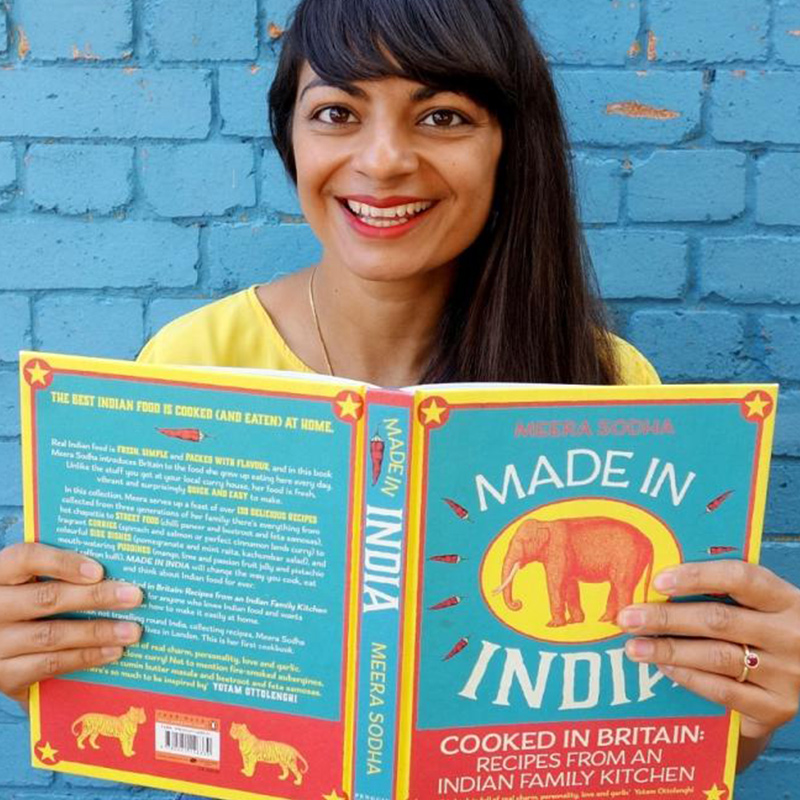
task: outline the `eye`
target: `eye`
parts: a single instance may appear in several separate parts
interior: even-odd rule
[[[451,128],[459,127],[470,122],[463,114],[449,109],[438,109],[427,116],[425,119],[434,119],[434,125],[426,125],[426,127]]]
[[[320,121],[326,124],[333,125],[343,125],[348,123],[348,118],[353,114],[347,108],[340,106],[331,106],[318,110],[312,115],[311,119]]]

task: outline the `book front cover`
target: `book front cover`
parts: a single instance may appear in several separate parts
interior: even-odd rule
[[[145,367],[27,352],[21,360],[25,445],[26,537],[31,540],[79,551],[103,563],[109,578],[142,586],[146,598],[141,610],[80,615],[132,619],[144,625],[144,638],[117,664],[41,683],[32,695],[32,746],[35,766],[223,798],[342,799],[352,778],[355,570],[358,543],[360,484],[362,393],[351,387],[276,379],[267,384],[256,376]]]
[[[738,716],[679,687],[650,665],[632,663],[625,655],[623,634],[615,622],[619,610],[632,603],[667,599],[652,588],[652,577],[666,566],[721,557],[757,560],[776,398],[774,387],[695,387],[611,388],[586,392],[542,389],[540,393],[445,391],[418,395],[415,482],[420,497],[414,541],[407,615],[418,622],[404,644],[413,680],[403,687],[403,738],[397,797],[442,800],[679,797],[730,800],[734,774]]]

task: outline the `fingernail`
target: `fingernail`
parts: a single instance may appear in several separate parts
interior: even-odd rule
[[[668,593],[676,588],[677,582],[677,576],[675,570],[667,570],[658,574],[653,581],[653,585],[656,590],[666,593]]]
[[[115,636],[119,641],[129,643],[137,641],[140,635],[140,630],[139,626],[133,623],[125,622],[121,622],[114,625],[114,632]]]
[[[646,658],[650,657],[654,654],[655,648],[653,643],[645,639],[634,639],[626,642],[626,651],[629,656],[635,658]]]
[[[126,585],[116,588],[116,596],[120,603],[134,605],[139,603],[142,597],[141,590],[137,587],[130,585]]]
[[[645,621],[643,612],[635,609],[626,609],[620,613],[619,620],[620,626],[627,629],[634,629],[642,627]]]
[[[79,566],[80,574],[84,577],[91,580],[101,580],[104,574],[104,568],[99,564],[92,561],[85,561]]]
[[[101,654],[104,660],[109,661],[113,661],[117,660],[122,657],[124,650],[120,647],[102,647],[101,650]]]

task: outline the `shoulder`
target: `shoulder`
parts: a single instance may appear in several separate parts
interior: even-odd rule
[[[203,366],[250,367],[287,369],[282,363],[283,357],[279,338],[272,322],[260,304],[255,293],[254,286],[190,312],[169,323],[150,339],[136,359],[140,362],[155,364],[174,364]]]
[[[611,338],[617,365],[619,372],[620,383],[624,385],[643,385],[660,384],[661,380],[655,369],[645,356],[632,345],[623,339],[612,334]]]

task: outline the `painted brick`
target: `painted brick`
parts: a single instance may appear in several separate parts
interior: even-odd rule
[[[98,69],[68,69],[53,66],[27,67],[0,70],[0,136],[79,137],[83,138],[104,137],[131,138],[140,137],[203,139],[208,135],[211,118],[211,92],[209,76],[205,70],[116,68]]]
[[[262,0],[264,25],[262,30],[263,42],[272,43],[279,40],[279,36],[288,25],[290,16],[297,4],[297,0]]]
[[[771,534],[787,534],[796,535],[800,534],[800,461],[780,457],[773,459],[769,482],[767,510],[765,524],[765,530]]]
[[[15,0],[14,11],[16,23],[23,28],[30,44],[30,57],[40,60],[71,59],[98,60],[122,58],[132,53],[132,15],[131,0],[49,0],[45,3],[40,0]]]
[[[800,303],[800,238],[758,237],[739,236],[727,238],[712,238],[704,240],[701,247],[700,283],[702,295],[706,297],[713,294],[737,302]]]
[[[637,221],[711,221],[732,219],[745,211],[746,155],[733,151],[690,151],[658,151],[645,161],[635,165],[630,179],[628,208],[630,219]]]
[[[0,327],[0,361],[17,362],[19,350],[31,348],[31,336],[30,323],[31,317],[29,301],[27,297],[3,294],[0,298],[0,319],[2,323]],[[20,274],[20,283],[26,282],[26,276]],[[15,263],[7,261],[3,262],[3,256],[0,256],[0,263]],[[4,273],[0,270],[0,279]],[[0,250],[2,244],[0,239]]]
[[[796,72],[774,71],[737,70],[718,72],[712,88],[711,123],[711,133],[719,142],[764,142],[794,144],[800,143],[800,84]]]
[[[686,284],[687,274],[687,237],[677,233],[659,233],[635,231],[598,231],[593,230],[585,232],[602,296],[607,299],[652,298],[671,299],[680,297]]]
[[[777,0],[774,15],[774,29],[773,36],[776,56],[781,61],[790,65],[800,65],[800,0]]]
[[[107,781],[103,787],[82,789],[78,795],[75,790],[61,789],[60,791],[49,788],[36,791],[29,789],[6,790],[11,793],[3,796],[3,800],[122,800],[122,798],[134,798],[138,800],[192,800],[197,796],[169,794],[156,790],[136,790],[135,794],[127,793],[132,790],[122,788],[123,794],[109,795],[107,787],[111,788],[115,785]],[[2,745],[2,730],[0,730],[0,748]]]
[[[782,391],[779,397],[773,452],[778,455],[782,455],[800,457],[800,391]]]
[[[769,796],[769,800],[796,800],[797,796],[798,775],[800,775],[800,759],[793,758],[791,754],[781,754],[762,757],[756,762],[743,774],[737,778],[736,787],[736,797],[744,799]],[[768,786],[768,792],[764,791]]]
[[[23,541],[23,516],[22,509],[13,509],[5,508],[0,516],[0,547]],[[7,715],[9,710],[2,703],[4,696],[0,694],[0,712]]]
[[[149,789],[122,787],[118,784],[97,779],[88,779],[77,776],[64,774],[59,780],[67,789],[61,789],[65,796],[65,800],[120,800],[120,798],[130,798],[134,800],[201,800],[195,795]],[[109,795],[109,791],[113,791],[118,790],[113,794]],[[49,796],[41,800],[50,800]],[[122,793],[118,794],[121,788]],[[20,800],[29,800],[25,798]]]
[[[21,504],[21,458],[20,445],[18,441],[0,441],[0,506],[15,506]],[[3,781],[7,783],[5,773]]]
[[[169,217],[199,216],[209,214],[223,214],[235,207],[253,207],[256,203],[253,149],[248,144],[203,144],[198,145],[168,146],[149,146],[140,150],[140,158],[144,191],[147,200],[157,214]]]
[[[657,38],[656,49],[658,61],[685,61],[722,62],[736,60],[758,60],[767,57],[768,42],[769,6],[762,0],[727,0],[722,14],[718,0],[648,0],[648,16],[650,27]]]
[[[800,587],[800,542],[767,542],[763,544],[761,563],[780,576]],[[793,721],[777,730],[770,746],[778,750],[800,750],[800,716]]]
[[[4,53],[8,48],[8,40],[5,7],[0,6],[0,53]]]
[[[700,123],[700,114],[703,91],[703,77],[700,72],[670,71],[651,71],[555,70],[555,76],[572,143],[622,146],[637,143],[670,144],[681,142],[695,133]],[[645,114],[661,118],[637,117],[636,114]]]
[[[800,317],[793,315],[766,314],[761,320],[762,330],[762,335],[766,343],[766,364],[776,378],[781,379],[796,380],[800,379]]]
[[[591,157],[584,154],[577,154],[573,160],[573,166],[580,209],[580,218],[585,223],[613,223],[618,221],[621,193],[622,168],[619,160]]]
[[[663,380],[667,382],[714,380],[719,381],[735,378],[737,373],[734,357],[744,348],[744,324],[741,316],[725,311],[677,311],[641,310],[632,315],[629,329],[633,343],[642,350],[653,363]]]
[[[9,722],[20,720],[27,720],[27,715],[18,703],[12,701],[4,695],[0,694],[0,714],[4,719],[4,726]],[[2,531],[2,527],[6,522],[5,518],[0,519],[0,531]],[[1,727],[0,731],[8,730],[6,727]]]
[[[47,144],[29,146],[25,157],[27,197],[39,208],[57,211],[62,214],[109,213],[128,204],[132,198],[133,148],[124,146],[100,145],[71,145]]]
[[[115,297],[53,295],[44,297],[35,304],[34,313],[37,340],[42,350],[46,350],[101,357],[132,359],[140,348],[144,333],[143,318],[143,306],[141,300]]]
[[[221,60],[254,59],[257,54],[257,0],[226,0],[222,14],[218,0],[154,0],[151,6],[151,16],[148,32],[158,57],[163,60]]]
[[[800,225],[800,205],[795,201],[800,195],[800,153],[772,153],[758,161],[756,220],[760,223],[770,225]]]
[[[5,372],[0,372],[0,436],[18,436],[20,431],[19,390],[19,380],[17,371]]]
[[[215,289],[235,290],[257,283],[262,283],[309,266],[319,260],[322,248],[308,225],[292,225],[275,226],[253,225],[219,226],[212,228],[209,240],[209,285]]]
[[[16,162],[14,148],[10,142],[0,143],[0,191],[7,189],[16,182]]]
[[[152,301],[148,310],[145,332],[146,337],[149,338],[168,323],[182,315],[190,312],[211,302],[211,298],[165,298]]]
[[[220,110],[222,121],[222,133],[250,137],[266,137],[270,135],[268,116],[268,92],[275,75],[275,64],[267,65],[235,66],[221,66],[219,71]]]
[[[77,220],[47,220],[30,221],[0,221],[0,263],[14,264],[14,270],[0,271],[0,289],[85,288],[146,286],[189,286],[195,284],[199,234],[197,228],[182,228],[168,223],[128,221],[124,222],[99,221],[88,224]]]
[[[535,35],[550,59],[558,63],[583,64],[626,64],[628,51],[637,36],[640,25],[640,2],[610,3],[606,0],[581,0],[580,14],[576,14],[573,4],[553,2],[549,0],[524,0],[523,4]]]
[[[263,151],[262,170],[262,203],[272,211],[293,215],[302,215],[302,212],[295,187],[287,173],[276,150],[270,149]]]

